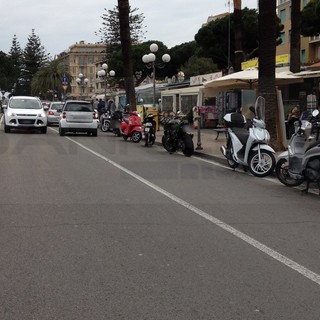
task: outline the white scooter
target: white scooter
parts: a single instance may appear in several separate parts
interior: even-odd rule
[[[265,101],[263,97],[258,97],[255,104],[254,113],[255,115],[249,128],[245,118],[241,113],[235,112],[226,114],[224,118],[228,131],[227,146],[221,146],[221,151],[226,158],[229,166],[234,169],[240,165],[250,169],[248,170],[255,176],[260,177],[264,177],[271,174],[274,169],[276,161],[274,156],[275,152],[268,144],[270,140],[270,133],[265,129],[264,110]]]

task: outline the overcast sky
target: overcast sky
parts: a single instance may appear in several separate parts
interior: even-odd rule
[[[46,50],[52,57],[67,49],[71,45],[82,40],[88,43],[95,43],[101,40],[95,33],[102,25],[101,15],[107,10],[112,9],[117,5],[117,0],[106,0],[102,1],[94,0],[83,1],[75,0],[1,0],[0,35],[0,51],[8,53],[11,47],[13,36],[16,35],[22,49],[24,49],[28,38],[34,29],[42,44]],[[168,48],[194,40],[194,36],[202,25],[207,21],[208,16],[220,14],[229,11],[228,0],[129,0],[130,6],[139,9],[137,13],[143,13],[145,17],[144,24],[146,28],[146,40],[155,40],[162,41]],[[242,7],[257,8],[257,0],[242,0]]]

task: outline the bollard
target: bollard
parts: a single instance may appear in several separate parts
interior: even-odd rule
[[[202,146],[201,145],[201,138],[200,125],[201,121],[200,120],[200,116],[196,118],[198,122],[197,129],[197,145],[196,150],[203,150]]]

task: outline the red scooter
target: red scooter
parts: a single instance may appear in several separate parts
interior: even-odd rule
[[[137,112],[136,111],[132,111],[128,114],[124,114],[123,117],[121,124],[121,130],[124,140],[127,140],[129,137],[133,142],[138,143],[142,138],[142,132],[143,132],[141,119]]]

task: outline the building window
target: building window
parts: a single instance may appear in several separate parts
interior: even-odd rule
[[[301,51],[301,62],[303,65],[306,61],[306,54],[304,49],[302,50]]]
[[[162,111],[165,112],[169,112],[173,111],[173,96],[162,96],[162,102],[161,100],[162,107]]]
[[[193,106],[196,106],[197,104],[198,95],[181,95],[181,106],[180,111],[181,109],[182,113],[187,114]]]
[[[285,44],[286,39],[285,38],[285,32],[281,32],[280,35],[280,37],[282,41],[281,43],[282,45]]]
[[[283,8],[280,12],[280,17],[281,23],[284,23],[286,20],[286,10],[284,9]]]
[[[302,8],[303,8],[308,4],[309,0],[303,0],[302,3]]]

